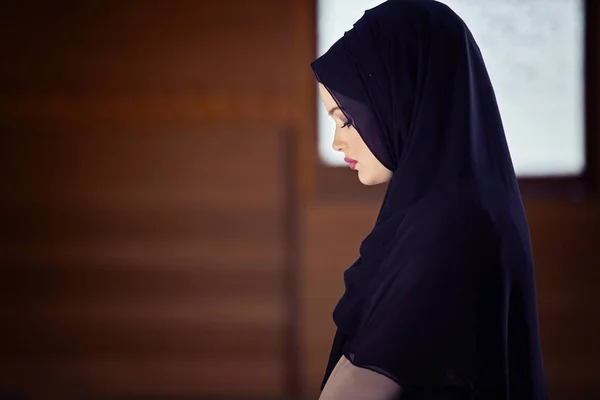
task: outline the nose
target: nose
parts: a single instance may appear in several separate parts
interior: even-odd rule
[[[334,134],[334,138],[332,143],[332,147],[334,151],[343,151],[343,149],[346,145],[344,141],[340,138],[338,133],[337,132]]]

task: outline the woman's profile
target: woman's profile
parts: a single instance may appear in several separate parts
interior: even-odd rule
[[[547,398],[539,335],[533,260],[528,226],[492,85],[478,47],[465,23],[447,6],[432,0],[390,0],[370,10],[323,55],[311,63],[324,105],[336,123],[333,147],[343,153],[350,167],[356,171],[361,182],[367,185],[385,183],[389,184],[374,227],[361,244],[359,258],[344,273],[345,291],[332,313],[337,328],[322,385],[321,399],[543,399]]]

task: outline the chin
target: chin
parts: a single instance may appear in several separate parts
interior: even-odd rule
[[[372,186],[387,182],[385,181],[387,180],[378,179],[377,177],[371,176],[364,176],[359,173],[358,178],[361,183],[366,186]]]

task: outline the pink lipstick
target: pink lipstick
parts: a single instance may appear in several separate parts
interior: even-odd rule
[[[356,166],[357,162],[358,161],[348,158],[344,158],[344,161],[349,164],[349,167],[354,170]]]

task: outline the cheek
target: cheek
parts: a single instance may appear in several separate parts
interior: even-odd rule
[[[362,162],[366,162],[365,155],[368,155],[369,151],[359,134],[354,130],[349,131],[346,136],[348,145],[352,150],[354,156],[362,158]]]

